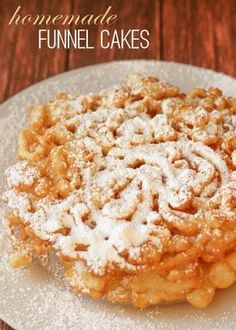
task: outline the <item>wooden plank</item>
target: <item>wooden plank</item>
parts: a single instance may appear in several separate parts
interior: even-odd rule
[[[96,50],[77,50],[71,49],[69,56],[69,69],[73,69],[79,67],[92,64],[110,61],[114,60],[142,58],[151,59],[160,59],[160,1],[150,0],[151,1],[141,0],[135,1],[135,7],[133,1],[91,1],[89,8],[87,2],[74,0],[73,12],[78,12],[82,15],[85,15],[89,13],[93,13],[96,15],[104,13],[107,7],[112,3],[112,12],[119,15],[116,23],[110,27],[112,32],[114,29],[127,31],[130,29],[146,29],[150,31],[150,45],[149,49],[128,49],[127,47],[124,49],[119,49],[116,47],[112,49],[103,49],[99,47],[100,43],[99,37],[101,29],[107,28],[106,27],[94,26],[89,27],[89,33],[91,36],[91,44],[96,45]]]
[[[7,23],[17,7],[16,2],[13,1],[1,0],[1,11],[0,20],[2,28],[0,42],[0,49],[5,51],[4,56],[0,56],[1,77],[3,82],[0,91],[0,102],[24,88],[36,82],[61,72],[67,71],[67,50],[64,49],[54,50],[47,49],[46,46],[43,50],[38,49],[38,27],[34,26],[12,25],[9,26]],[[29,13],[33,14],[42,13],[50,13],[55,14],[59,12],[69,13],[71,9],[70,4],[67,0],[63,0],[59,2],[56,0],[49,1],[45,0],[41,1],[25,1],[21,1],[22,8],[21,12],[23,16]]]
[[[190,23],[189,18],[189,11],[188,0],[166,0],[162,1],[161,8],[161,59],[169,61],[183,62],[188,63],[189,59],[188,49],[187,45],[189,38],[189,27]]]
[[[7,325],[7,324],[0,320],[0,330],[14,330],[12,328]]]
[[[236,44],[235,40],[236,32],[236,0],[231,0],[227,1],[221,0],[214,1],[204,0],[197,1],[193,0],[163,0],[161,8],[162,26],[161,30],[162,42],[162,49],[161,47],[162,59],[169,61],[183,62],[224,72],[231,75],[236,76],[236,62],[235,58],[236,50]]]
[[[168,61],[182,62],[197,65],[214,69],[215,67],[214,44],[212,18],[212,12],[208,0],[197,1],[193,0],[168,0],[163,1],[162,12],[162,58]]]
[[[224,72],[233,76],[236,76],[236,0],[229,0],[227,1],[215,1],[212,9],[213,11],[214,38],[215,47],[216,69],[219,71]]]

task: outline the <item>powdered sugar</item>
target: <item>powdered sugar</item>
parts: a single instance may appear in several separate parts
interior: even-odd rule
[[[180,133],[172,127],[171,117],[160,113],[149,115],[150,107],[145,103],[153,101],[147,94],[142,100],[132,101],[129,96],[141,93],[147,89],[151,96],[155,91],[155,97],[173,94],[175,102],[178,95],[178,89],[152,79],[143,81],[141,76],[136,75],[129,79],[127,85],[104,91],[99,94],[90,94],[79,98],[77,107],[75,98],[68,96],[49,103],[50,112],[47,117],[56,116],[52,123],[61,130],[53,130],[53,125],[48,129],[49,135],[53,136],[68,150],[70,161],[80,176],[80,186],[72,191],[69,196],[61,200],[47,196],[38,200],[34,198],[32,192],[26,193],[25,189],[30,188],[40,180],[40,174],[35,163],[19,162],[7,170],[8,183],[11,190],[4,195],[9,208],[42,239],[47,240],[64,256],[83,259],[90,270],[99,275],[103,275],[106,267],[133,270],[146,267],[132,264],[122,254],[135,256],[137,261],[140,259],[143,247],[147,244],[153,245],[158,253],[163,253],[163,245],[170,239],[171,234],[167,226],[156,224],[162,219],[177,229],[186,232],[184,220],[194,224],[195,229],[191,228],[191,234],[202,229],[198,219],[205,217],[201,206],[194,214],[184,213],[188,208],[196,204],[203,190],[215,178],[218,170],[221,181],[218,185],[218,193],[224,192],[224,185],[229,185],[229,171],[225,161],[220,155],[202,142],[189,141],[184,125],[188,125],[188,120],[197,128],[199,117],[202,119],[207,112],[199,106],[188,115],[183,114],[184,122]],[[176,168],[175,161],[185,161],[185,168]],[[67,130],[68,121],[74,125],[73,134]],[[50,155],[58,153],[57,145],[51,147]],[[63,159],[57,157],[55,163],[60,162],[56,169],[63,164]],[[19,186],[24,187],[23,191],[16,192]],[[163,106],[167,112],[168,103]],[[208,203],[204,197],[202,202]],[[69,233],[64,234],[63,228]],[[83,106],[89,102],[89,107]],[[74,111],[78,109],[79,115]],[[65,132],[64,137],[60,132]],[[77,248],[82,245],[82,250]]]
[[[36,168],[30,165],[31,164],[27,161],[21,161],[12,166],[11,169],[7,170],[6,171],[7,180],[8,184],[9,187],[18,186],[22,184],[26,186],[31,186],[37,178],[39,174]]]
[[[215,307],[205,312],[194,310],[189,306],[182,305],[169,308],[167,307],[158,311],[135,312],[128,309],[124,310],[116,306],[114,311],[112,306],[90,301],[85,298],[79,298],[71,292],[63,289],[55,282],[56,278],[48,282],[40,280],[40,284],[36,286],[32,269],[13,273],[3,261],[0,267],[5,271],[0,275],[1,293],[6,295],[1,301],[1,311],[7,319],[13,323],[18,329],[32,327],[37,328],[88,329],[107,329],[111,328],[116,329],[152,329],[156,327],[174,329],[187,328],[198,329],[200,325],[206,328],[225,329],[234,329],[234,305],[230,298],[234,293],[232,288],[228,299],[221,298]],[[225,88],[227,93],[233,95],[235,88],[232,80],[226,77],[199,70],[188,67],[177,66],[173,64],[166,65],[157,63],[138,62],[137,64],[129,63],[115,65],[107,67],[109,71],[113,70],[113,76],[124,76],[125,72],[137,71],[157,73],[160,77],[168,80],[174,79],[177,84],[184,84],[186,75],[193,78],[187,83],[195,86],[200,80],[204,84],[215,85]],[[74,93],[77,89],[78,73],[57,84],[53,81],[44,88],[39,86],[33,92],[25,92],[21,101],[22,107],[19,112],[1,123],[2,127],[10,129],[7,138],[2,137],[3,141],[1,158],[3,170],[13,161],[14,151],[11,147],[12,141],[16,141],[17,132],[23,125],[25,117],[21,117],[27,106],[36,101],[41,93],[40,101],[48,99],[50,93],[54,94],[60,89],[70,89]],[[87,80],[83,77],[86,71],[81,70],[81,78],[83,78],[83,88],[98,89],[95,77],[100,76],[99,85],[102,80],[104,84],[110,85],[108,70],[93,69]],[[20,95],[11,109],[18,108]],[[26,276],[28,285],[23,286],[24,276]],[[29,278],[33,279],[31,288],[29,284]],[[30,298],[31,304],[26,307],[26,303]],[[16,308],[14,303],[21,301]],[[228,313],[223,311],[227,305]],[[11,287],[7,286],[11,278]],[[17,300],[20,295],[23,299]],[[10,153],[5,152],[10,149]]]

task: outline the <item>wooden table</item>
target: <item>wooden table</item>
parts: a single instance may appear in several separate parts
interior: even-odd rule
[[[42,13],[55,15],[59,13],[67,14],[72,13],[83,15],[93,13],[97,15],[104,12],[108,6],[112,4],[112,12],[118,14],[118,21],[112,28],[128,30],[129,29],[148,29],[150,33],[150,47],[146,49],[132,50],[127,49],[120,50],[116,49],[76,50],[67,50],[63,49],[55,50],[44,48],[39,51],[37,42],[38,32],[38,26],[9,26],[8,22],[19,3],[18,1],[6,0],[0,0],[0,24],[1,28],[0,47],[0,75],[1,79],[0,98],[1,102],[33,83],[62,72],[87,65],[115,60],[143,58],[182,62],[204,67],[223,72],[236,77],[236,0],[112,0],[91,1],[87,0],[30,0],[21,0],[22,14],[35,14]],[[89,31],[92,43],[97,45],[99,32],[98,27],[90,26]],[[0,330],[11,329],[0,321]]]

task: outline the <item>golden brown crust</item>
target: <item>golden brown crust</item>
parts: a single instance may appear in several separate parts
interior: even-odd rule
[[[18,156],[20,161],[7,171],[9,190],[5,197],[9,207],[8,220],[18,238],[11,259],[15,267],[31,262],[35,255],[46,255],[52,250],[56,250],[60,259],[67,269],[66,274],[74,288],[93,297],[103,296],[113,302],[130,303],[141,308],[167,301],[185,299],[190,303],[201,308],[209,304],[213,298],[216,288],[226,288],[235,282],[236,262],[236,170],[236,99],[224,97],[218,88],[203,89],[197,88],[187,94],[181,93],[177,87],[161,82],[157,78],[131,75],[123,86],[79,97],[62,94],[49,104],[32,107],[28,126],[20,135]]]

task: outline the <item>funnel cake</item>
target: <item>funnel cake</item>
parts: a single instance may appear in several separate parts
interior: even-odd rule
[[[65,267],[65,275],[76,291],[95,297],[103,297],[112,302],[129,303],[142,308],[167,301],[186,300],[196,307],[205,307],[211,302],[217,288],[227,288],[235,282],[236,278],[236,100],[230,97],[224,97],[218,88],[195,89],[184,95],[178,88],[154,78],[135,74],[129,76],[123,85],[84,96],[61,94],[48,104],[31,107],[28,128],[21,132],[19,140],[18,162],[6,171],[9,190],[3,195],[7,206],[7,218],[11,229],[12,249],[9,257],[12,267],[28,265],[37,255],[47,257],[49,253],[54,251]]]

